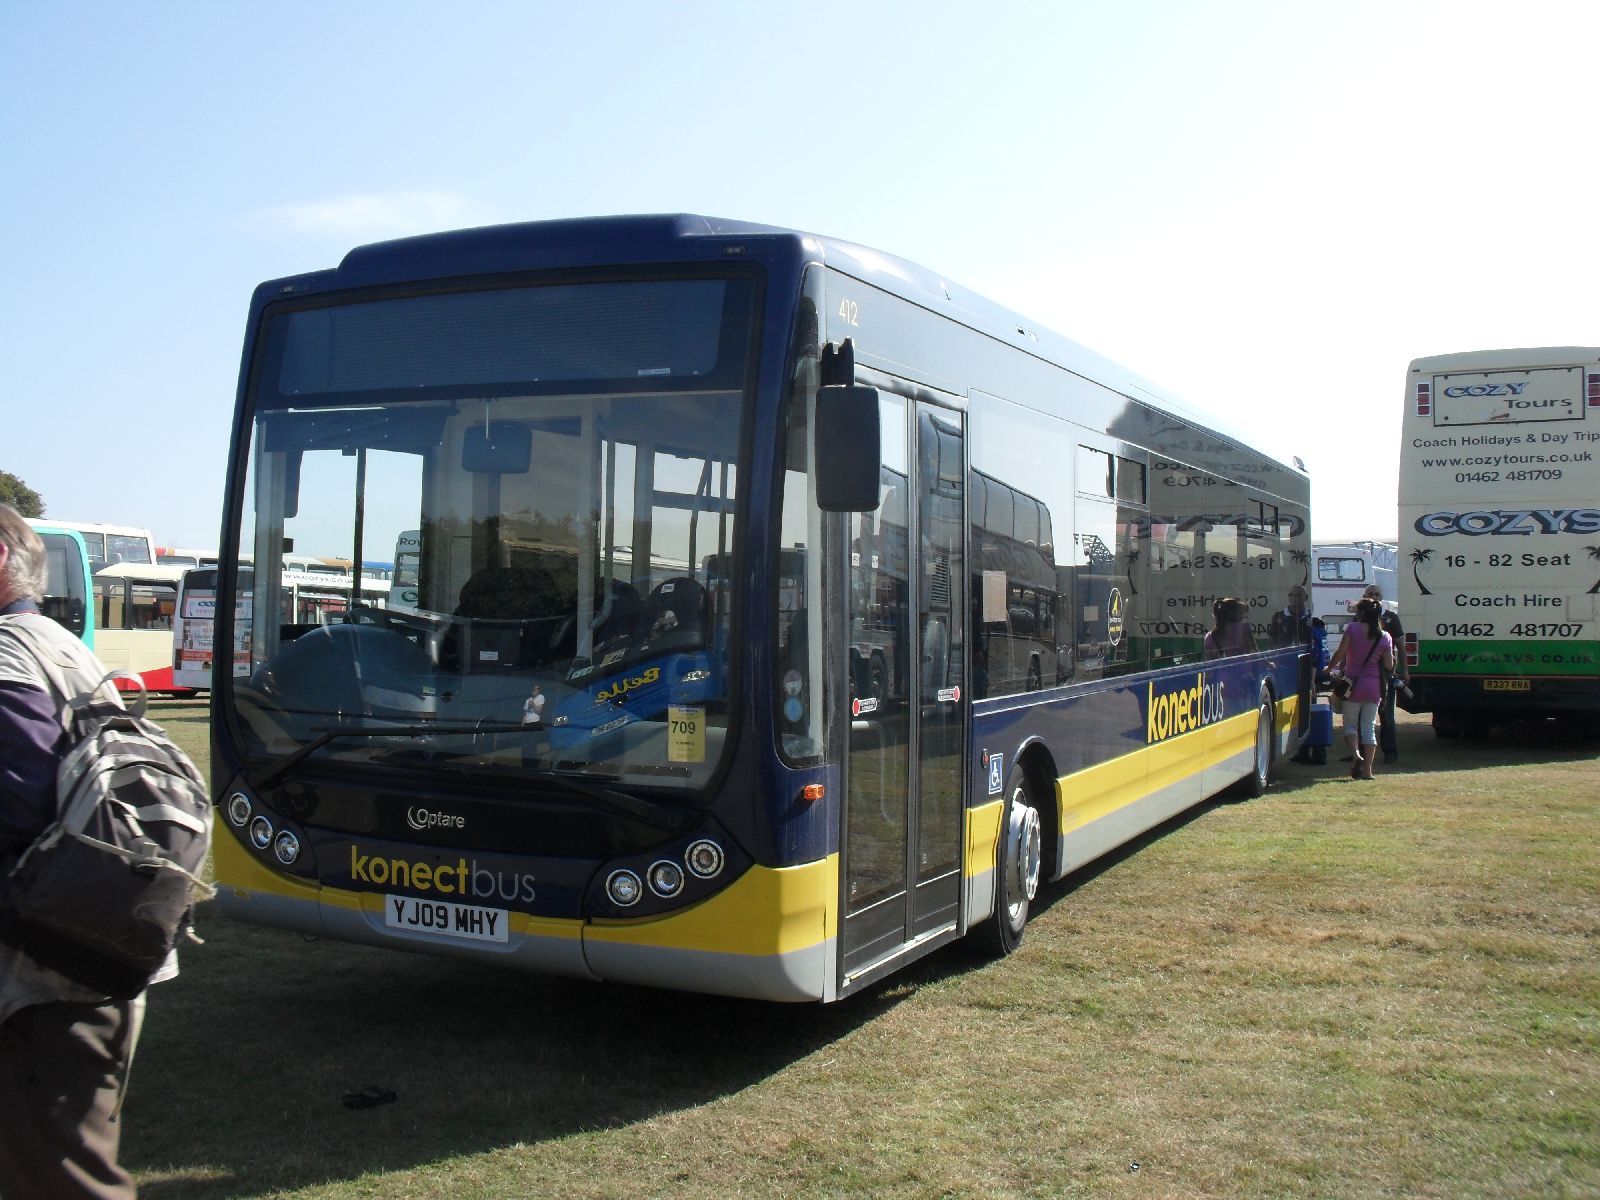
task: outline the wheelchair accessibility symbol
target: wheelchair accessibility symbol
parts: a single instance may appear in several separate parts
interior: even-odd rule
[[[1003,790],[1003,755],[996,753],[989,756],[988,794],[993,795],[1001,794]]]

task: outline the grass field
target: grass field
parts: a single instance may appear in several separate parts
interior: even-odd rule
[[[1286,765],[1263,800],[1204,806],[1045,894],[1019,954],[990,964],[947,949],[874,991],[833,1007],[775,1006],[536,977],[242,927],[209,913],[176,981],[154,989],[125,1117],[124,1156],[148,1200],[200,1197],[1075,1196],[1148,1197],[1600,1197],[1600,748],[1529,729],[1483,741],[1436,741],[1422,719],[1401,717],[1402,762],[1373,783],[1351,782],[1341,768]],[[204,705],[157,704],[155,717],[203,756]],[[352,1112],[341,1097],[371,1085],[395,1092],[395,1102]]]

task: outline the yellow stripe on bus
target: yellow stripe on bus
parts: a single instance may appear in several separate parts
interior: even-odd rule
[[[214,880],[219,888],[232,892],[237,899],[246,900],[255,892],[316,902],[320,888],[316,883],[276,872],[267,868],[250,855],[232,834],[219,829],[212,843]]]
[[[839,858],[836,853],[821,861],[788,868],[753,867],[725,890],[691,908],[656,919],[596,920],[588,925],[585,935],[590,941],[763,956],[803,950],[832,939],[839,892]]]
[[[1064,834],[1104,817],[1156,791],[1196,775],[1253,746],[1256,733],[1256,713],[1251,711],[1176,737],[1147,746],[1118,758],[1059,778],[1056,785],[1058,809]]]
[[[994,870],[997,859],[997,849],[1000,836],[1000,824],[1004,808],[1004,800],[996,800],[968,810],[966,824],[967,849],[964,875],[970,877]]]
[[[385,897],[383,893],[353,891],[316,883],[270,870],[247,853],[234,837],[224,835],[213,839],[214,871],[219,888],[226,889],[233,899],[247,903],[254,894],[359,912],[374,914],[381,922]],[[543,937],[576,939],[582,936],[582,922],[575,919],[547,918],[513,911],[508,913],[506,927],[511,933]]]

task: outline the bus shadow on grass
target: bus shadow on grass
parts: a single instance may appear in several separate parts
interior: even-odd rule
[[[1496,725],[1489,733],[1476,737],[1440,738],[1435,735],[1428,716],[1399,714],[1396,732],[1397,763],[1378,762],[1374,771],[1380,783],[1383,777],[1449,771],[1471,771],[1495,767],[1600,760],[1600,740],[1554,721],[1525,721]],[[1327,749],[1327,763],[1313,766],[1294,762],[1279,763],[1275,768],[1270,795],[1295,792],[1328,779],[1348,778],[1351,768],[1350,753],[1336,725],[1334,744]]]
[[[892,1008],[908,991],[880,988],[833,1006],[767,1004],[609,984],[597,985],[484,966],[323,941],[233,923],[213,914],[201,922],[207,945],[187,950],[179,979],[153,988],[124,1118],[123,1157],[146,1200],[237,1197],[414,1169],[446,1160],[631,1125],[732,1095],[786,1068]]]
[[[1399,762],[1377,764],[1378,775],[1420,774],[1443,771],[1470,771],[1503,766],[1536,765],[1600,760],[1600,740],[1555,720],[1516,721],[1496,725],[1483,735],[1440,739],[1433,731],[1429,716],[1399,714],[1396,735]],[[1330,760],[1337,760],[1347,752],[1341,739],[1330,751]],[[1336,763],[1347,769],[1349,763]]]

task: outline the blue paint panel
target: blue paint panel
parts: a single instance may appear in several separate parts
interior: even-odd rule
[[[972,725],[974,770],[970,796],[974,806],[988,802],[990,781],[983,764],[984,756],[1004,755],[1014,765],[1019,749],[1037,743],[1052,756],[1057,776],[1070,775],[1148,746],[1149,698],[1152,688],[1158,697],[1192,685],[1199,674],[1211,685],[1221,682],[1223,703],[1207,724],[1254,711],[1263,681],[1270,681],[1278,701],[1295,695],[1299,653],[1295,648],[1278,654],[1177,666],[1120,678],[1063,687],[1022,697],[985,701],[975,705]]]

